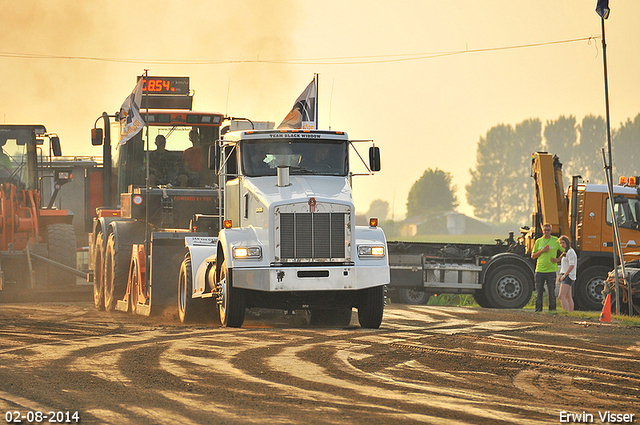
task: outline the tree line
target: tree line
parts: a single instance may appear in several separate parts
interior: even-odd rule
[[[471,181],[465,187],[467,203],[473,207],[474,215],[482,220],[495,224],[508,223],[527,224],[533,209],[533,180],[531,176],[531,153],[538,151],[545,151],[558,156],[563,165],[564,183],[566,188],[574,175],[581,175],[583,180],[593,183],[604,183],[602,148],[606,148],[607,139],[605,118],[588,114],[579,123],[573,115],[545,121],[544,128],[540,118],[530,118],[515,125],[497,124],[478,140],[475,167],[470,169]],[[431,221],[434,232],[446,230],[446,221],[442,215],[457,208],[456,186],[452,184],[451,174],[437,168],[426,170],[410,189],[407,200],[407,219]],[[614,176],[640,175],[640,113],[633,120],[629,119],[611,130]],[[373,214],[384,220],[388,214],[388,201],[374,200],[367,215]]]

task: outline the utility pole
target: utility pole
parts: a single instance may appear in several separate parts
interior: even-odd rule
[[[620,299],[618,267],[618,260],[620,260],[622,278],[625,279],[626,275],[618,224],[615,213],[615,199],[613,191],[612,154],[609,101],[608,80],[606,52],[605,21],[608,17],[610,12],[608,0],[598,0],[596,8],[596,12],[601,18],[603,57],[605,100],[607,141],[607,157],[602,151],[603,157],[604,169],[607,183],[612,217],[612,227],[614,250],[614,274],[616,293],[616,314],[620,315]],[[629,302],[630,316],[633,311],[631,296],[629,296]],[[628,291],[631,292],[630,286]]]

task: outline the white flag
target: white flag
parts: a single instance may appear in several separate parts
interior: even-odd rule
[[[129,140],[142,130],[145,123],[139,112],[142,99],[142,90],[143,78],[141,77],[133,91],[125,100],[122,105],[119,113],[120,121],[126,120],[121,131],[120,139],[118,146],[125,144]]]
[[[280,129],[317,129],[316,117],[317,95],[315,82],[315,78],[306,88],[297,99],[292,109],[277,128]]]

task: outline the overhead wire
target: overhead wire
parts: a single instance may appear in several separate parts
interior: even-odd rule
[[[332,65],[347,65],[368,64],[387,63],[422,60],[463,54],[510,50],[572,43],[588,41],[587,42],[601,38],[600,34],[587,37],[517,45],[486,48],[470,49],[446,52],[418,53],[359,56],[286,59],[267,59],[225,60],[208,60],[204,59],[190,60],[116,58],[43,54],[10,52],[0,52],[0,57],[12,58],[31,59],[76,60],[140,64],[177,65],[212,65],[235,64],[274,64],[297,65],[313,64]]]

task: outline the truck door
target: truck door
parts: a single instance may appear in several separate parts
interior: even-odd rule
[[[579,214],[577,234],[579,235],[579,247],[580,251],[589,252],[601,252],[606,250],[603,246],[603,242],[608,240],[612,241],[611,231],[609,227],[604,224],[608,208],[606,200],[608,196],[602,192],[598,192],[583,190],[581,200],[578,208]]]
[[[637,248],[640,244],[640,235],[638,221],[638,214],[640,211],[640,204],[637,199],[622,197],[616,197],[614,205],[614,215],[618,225],[622,247],[624,251]],[[609,200],[607,203],[607,213],[606,222],[608,226],[612,226],[612,220]]]
[[[231,219],[235,226],[240,224],[240,181],[238,175],[238,163],[237,146],[225,146],[224,151],[226,164],[225,167],[225,195],[224,199],[225,205],[225,219]]]

